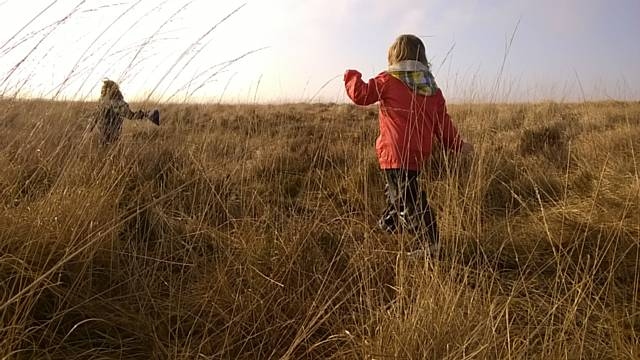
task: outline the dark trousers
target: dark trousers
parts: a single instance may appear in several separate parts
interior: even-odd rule
[[[383,169],[386,181],[385,192],[387,202],[387,206],[378,224],[381,229],[392,233],[399,230],[408,232],[417,235],[424,240],[426,236],[431,244],[439,243],[439,237],[435,215],[429,205],[426,192],[420,190],[418,179],[420,172],[400,169]]]

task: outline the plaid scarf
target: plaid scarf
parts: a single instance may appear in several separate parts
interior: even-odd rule
[[[388,70],[389,74],[402,81],[415,92],[423,96],[430,96],[435,94],[438,89],[435,79],[428,66],[426,66],[420,62],[413,60],[405,60],[397,63],[390,66]]]

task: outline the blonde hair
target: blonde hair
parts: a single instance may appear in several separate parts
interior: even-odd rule
[[[396,39],[389,49],[388,54],[388,65],[393,65],[401,61],[410,60],[415,60],[420,62],[426,66],[430,66],[430,65],[426,57],[426,53],[425,46],[421,39],[414,35],[407,34],[403,34]]]
[[[101,100],[124,100],[123,96],[119,89],[119,87],[117,83],[111,80],[104,80],[101,91]]]

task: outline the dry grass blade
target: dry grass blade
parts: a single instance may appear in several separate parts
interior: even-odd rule
[[[640,334],[638,301],[640,210],[635,151],[638,145],[640,107],[616,103],[452,106],[451,112],[471,140],[493,130],[493,138],[476,142],[478,150],[473,159],[457,158],[437,150],[423,179],[439,218],[443,243],[440,257],[406,257],[399,251],[410,238],[389,236],[372,230],[381,208],[383,183],[370,147],[376,135],[375,110],[339,105],[163,105],[164,126],[153,131],[138,126],[126,127],[121,144],[100,151],[72,120],[85,111],[85,104],[1,100],[4,125],[1,135],[0,214],[0,295],[0,353],[5,356],[81,357],[85,354],[106,357],[354,358],[565,358],[567,353],[579,357],[634,358]],[[623,111],[628,122],[592,121],[616,118]],[[557,123],[571,113],[572,122]],[[483,129],[466,119],[483,122]],[[518,128],[508,122],[518,117]]]
[[[243,8],[243,4],[209,27],[171,61],[151,92],[162,115],[162,127],[126,121],[118,144],[100,145],[86,127],[96,103],[0,98],[0,358],[207,359],[211,358],[354,359],[637,359],[640,353],[640,181],[637,151],[640,146],[640,104],[628,102],[450,105],[450,114],[477,150],[471,158],[443,152],[437,145],[421,179],[438,218],[442,242],[438,253],[406,254],[406,247],[417,239],[408,234],[386,234],[376,227],[383,205],[384,183],[373,148],[378,131],[375,109],[336,104],[256,105],[262,77],[252,94],[254,105],[167,103],[160,100],[192,95],[258,49],[200,69],[186,83],[174,84],[211,42],[212,32]],[[82,89],[97,72],[87,58],[126,57],[122,79],[132,77],[152,47],[166,36],[168,24],[192,4],[186,1],[147,38],[114,52],[118,39],[98,52],[96,42],[125,15],[109,21],[78,58],[54,97],[76,81]],[[28,60],[54,30],[79,12],[137,7],[140,1],[85,8],[82,0],[63,18],[32,33],[23,34],[54,0],[0,47],[3,54],[28,42],[27,54],[1,78],[2,93],[20,94],[30,78],[20,79]],[[502,74],[518,25],[509,39],[491,100],[502,87]],[[308,100],[313,102],[334,78],[324,83]]]

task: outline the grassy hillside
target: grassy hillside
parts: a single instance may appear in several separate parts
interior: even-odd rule
[[[415,359],[558,358],[637,359],[640,355],[640,103],[615,103],[503,105],[456,105],[450,109],[456,123],[477,151],[471,158],[445,154],[438,149],[422,178],[438,216],[443,245],[442,258],[407,258],[401,250],[411,238],[380,233],[374,225],[384,205],[383,182],[372,147],[377,133],[376,109],[337,105],[250,106],[168,105],[161,109],[164,123],[159,129],[148,123],[127,122],[120,144],[104,149],[83,133],[91,104],[1,100],[0,105],[0,358],[156,358]]]

